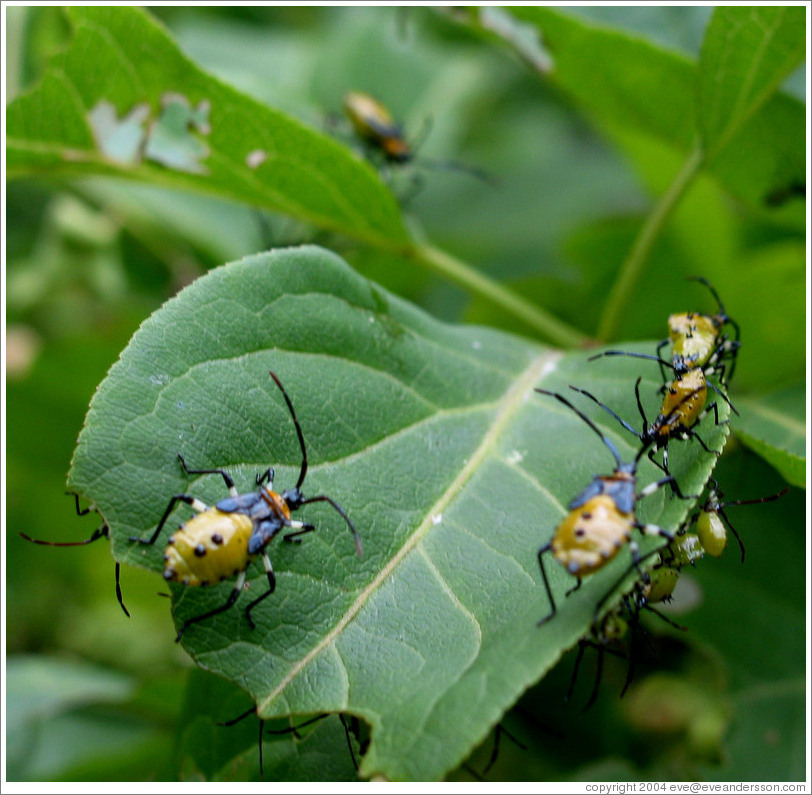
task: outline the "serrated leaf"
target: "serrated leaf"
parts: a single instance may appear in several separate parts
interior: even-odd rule
[[[564,355],[502,332],[441,324],[357,275],[336,256],[311,246],[259,255],[219,268],[192,284],[144,323],[96,393],[76,450],[69,485],[94,502],[110,525],[114,555],[124,562],[161,571],[163,549],[137,547],[126,538],[149,536],[172,494],[187,491],[210,504],[224,496],[222,477],[185,477],[176,458],[180,451],[194,468],[224,467],[242,491],[255,490],[255,475],[273,464],[278,489],[295,483],[300,457],[291,421],[267,371],[276,372],[291,396],[308,445],[310,464],[306,494],[328,493],[346,509],[363,539],[364,557],[357,558],[348,528],[328,506],[305,506],[301,515],[319,527],[298,545],[276,544],[268,548],[277,574],[277,592],[254,610],[257,630],[250,630],[238,601],[237,607],[188,629],[182,643],[201,666],[231,679],[250,694],[264,717],[339,711],[359,715],[372,727],[372,741],[360,774],[394,779],[435,780],[462,761],[518,696],[586,632],[598,602],[629,563],[625,553],[564,600],[573,579],[556,565],[549,568],[560,614],[540,631],[534,624],[549,611],[535,554],[567,511],[563,506],[599,472],[611,472],[613,458],[581,420],[555,401],[532,392],[535,386],[568,393],[602,424],[628,459],[637,442],[598,409],[566,390],[569,382],[588,388],[637,425],[633,380],[642,374],[643,399],[650,415],[660,403],[657,365],[625,357],[587,364],[585,354]],[[693,444],[674,443],[671,467],[686,494],[699,492],[716,459]],[[231,582],[211,589],[173,587],[177,623],[225,602]],[[675,528],[690,506],[659,491],[644,501],[640,519]],[[728,431],[710,424],[701,430],[704,441],[719,450]],[[249,569],[252,594],[267,588],[261,565]],[[641,486],[656,478],[659,472],[646,459],[640,466]],[[189,512],[180,510],[169,519],[172,527]]]
[[[747,121],[770,97],[790,73],[803,62],[806,49],[805,7],[777,6],[729,6],[716,8],[708,26],[700,54],[697,102],[697,118],[708,160],[729,143]]]
[[[665,49],[646,40],[607,26],[593,24],[557,8],[536,6],[512,7],[513,14],[539,27],[544,44],[553,56],[554,66],[549,78],[573,96],[575,100],[609,130],[621,127],[636,129],[687,153],[694,145],[698,121],[695,99],[698,74],[697,62],[691,58]],[[717,154],[708,169],[728,190],[754,207],[763,209],[765,197],[779,186],[805,179],[805,109],[803,103],[777,91],[743,125],[736,138],[736,144]],[[794,206],[786,210],[793,223],[803,223],[803,207]]]
[[[802,488],[806,488],[806,391],[804,383],[769,394],[759,398],[737,398],[736,403],[743,417],[734,419],[734,430],[738,438],[772,465],[792,484]]]
[[[12,102],[7,109],[7,166],[11,177],[39,173],[77,175],[103,174],[124,176],[157,184],[211,193],[289,214],[359,238],[390,246],[406,243],[407,237],[396,201],[371,168],[338,143],[215,79],[184,56],[163,28],[145,12],[135,7],[72,7],[66,10],[76,29],[70,49],[52,59],[40,85]]]

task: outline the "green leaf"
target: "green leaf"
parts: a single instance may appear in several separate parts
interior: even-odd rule
[[[308,719],[297,716],[290,720],[266,721],[262,727],[263,767],[261,772],[259,754],[260,722],[255,714],[244,715],[250,704],[244,693],[229,682],[198,669],[189,671],[183,712],[180,719],[181,730],[177,755],[181,780],[236,781],[359,781],[342,723],[337,715],[331,715],[303,727]],[[351,734],[354,754],[359,757],[358,743]],[[296,733],[290,731],[292,725],[298,727]]]
[[[201,666],[229,678],[249,693],[264,717],[343,711],[363,718],[372,728],[372,741],[360,774],[419,780],[437,779],[464,759],[512,703],[585,633],[600,601],[629,564],[626,552],[566,600],[573,579],[558,566],[547,563],[560,614],[541,630],[535,623],[550,611],[535,555],[567,512],[565,505],[599,472],[611,472],[613,458],[587,426],[560,403],[532,391],[535,386],[569,394],[602,424],[627,460],[638,443],[596,407],[567,389],[569,382],[588,388],[636,425],[634,379],[641,375],[643,400],[650,415],[660,406],[658,367],[653,363],[622,357],[587,364],[585,354],[566,355],[485,327],[447,327],[353,273],[337,256],[311,246],[250,257],[217,269],[195,282],[145,321],[95,394],[74,458],[69,484],[94,503],[109,523],[116,559],[160,572],[166,533],[154,548],[129,543],[128,536],[149,537],[173,494],[188,491],[211,505],[226,495],[221,476],[185,477],[176,458],[181,452],[192,468],[224,467],[242,492],[256,489],[255,475],[273,464],[279,490],[295,483],[301,458],[288,412],[267,371],[276,372],[290,394],[308,444],[309,468],[305,494],[328,494],[345,508],[362,537],[365,555],[359,560],[345,523],[327,505],[305,505],[301,515],[319,528],[300,543],[269,546],[277,578],[277,592],[252,612],[258,628],[251,631],[240,605],[188,629],[182,643]],[[674,443],[670,452],[672,470],[686,493],[698,493],[716,461],[696,445]],[[228,582],[209,589],[172,587],[176,623],[224,603],[233,584]],[[690,506],[659,491],[640,506],[641,520],[675,528]],[[705,422],[703,441],[719,450],[728,429]],[[252,595],[268,587],[257,563],[248,571]],[[644,459],[640,466],[641,487],[663,474]],[[168,520],[173,527],[190,512],[184,506]]]
[[[70,713],[88,705],[121,703],[131,697],[136,685],[131,677],[97,665],[38,657],[17,655],[9,657],[7,664],[8,699],[6,716],[9,742],[7,751],[10,777],[17,780],[44,778],[56,775],[77,761],[79,757],[92,755],[101,737],[94,733],[100,723]],[[73,729],[71,736],[58,742],[48,742],[42,737],[56,725],[63,726],[67,723]],[[117,738],[109,734],[103,739],[111,749],[124,734],[130,742],[138,738],[131,726],[122,726]]]
[[[60,711],[95,701],[120,701],[130,696],[134,685],[129,677],[101,667],[51,659],[17,656],[9,659],[7,666],[7,674],[9,678],[9,698],[7,715],[10,725],[18,725],[27,721],[40,720],[51,717]]]
[[[773,94],[784,80],[804,59],[806,48],[805,8],[777,6],[729,6],[716,8],[709,24],[700,54],[697,102],[697,116],[707,160],[725,147],[749,119]]]
[[[7,108],[7,167],[12,177],[39,173],[77,175],[100,174],[124,176],[167,186],[206,192],[286,213],[362,239],[393,247],[408,241],[396,201],[371,168],[343,146],[222,83],[187,59],[160,25],[145,12],[135,7],[72,7],[66,10],[75,27],[75,36],[67,52],[52,59],[40,85],[12,102]]]
[[[791,484],[802,488],[806,488],[806,386],[802,383],[791,387],[756,398],[737,398],[736,404],[743,417],[734,419],[733,426],[737,437],[776,468]]]
[[[558,8],[535,6],[511,8],[513,14],[538,26],[545,45],[553,56],[554,68],[548,78],[566,91],[607,130],[629,127],[652,136],[686,154],[693,148],[699,128],[695,101],[698,72],[696,61],[619,30],[591,23]],[[774,93],[758,110],[747,118],[736,138],[736,146],[719,153],[707,168],[728,190],[755,208],[763,210],[765,197],[779,186],[805,179],[805,109],[804,104],[782,93]],[[803,207],[797,202],[783,211],[785,220],[797,225],[803,224]]]

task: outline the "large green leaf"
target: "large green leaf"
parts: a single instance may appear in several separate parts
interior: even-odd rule
[[[559,8],[536,6],[513,7],[511,13],[536,25],[555,61],[549,78],[573,96],[578,103],[610,130],[625,127],[636,129],[672,146],[681,152],[688,152],[695,145],[699,122],[695,99],[699,71],[695,60],[616,29],[591,23]],[[746,105],[751,114],[738,116],[736,145],[717,152],[709,168],[728,190],[755,207],[763,207],[765,196],[778,187],[793,181],[803,182],[805,173],[805,109],[803,103],[783,93],[773,93],[769,98],[762,92],[758,97],[759,102],[749,101]],[[797,203],[785,211],[793,223],[803,223],[803,208]],[[710,102],[700,104],[700,111],[705,114]],[[765,75],[776,67],[771,64],[763,68]],[[731,15],[748,10],[730,8]],[[752,69],[752,59],[743,68]]]
[[[709,160],[729,143],[746,122],[770,97],[790,73],[803,62],[806,50],[806,9],[801,6],[724,6],[716,9],[709,23],[699,59],[698,100],[697,116],[706,156]]]
[[[151,534],[172,495],[186,490],[211,504],[226,494],[220,476],[185,477],[176,458],[179,451],[194,468],[225,467],[243,491],[253,490],[257,473],[274,464],[278,488],[291,486],[298,472],[299,450],[288,413],[267,371],[275,371],[292,396],[311,458],[305,493],[330,495],[345,507],[363,539],[364,557],[359,559],[345,524],[328,506],[306,506],[301,513],[319,528],[296,545],[271,546],[278,591],[253,612],[258,627],[252,631],[238,606],[187,630],[182,643],[201,666],[231,679],[251,694],[264,717],[339,711],[357,714],[372,726],[372,741],[360,773],[398,779],[436,779],[464,759],[511,704],[587,631],[596,605],[629,563],[626,552],[565,601],[573,580],[556,563],[547,563],[560,614],[540,630],[535,625],[549,610],[535,554],[567,512],[564,506],[599,472],[611,472],[613,458],[579,417],[533,387],[564,391],[601,422],[627,459],[638,443],[595,406],[566,389],[569,382],[588,388],[637,425],[633,380],[642,374],[642,397],[650,414],[659,405],[657,365],[625,357],[587,363],[584,353],[566,356],[512,336],[477,327],[453,327],[439,323],[357,275],[336,256],[312,246],[258,255],[217,269],[194,283],[145,322],[95,395],[74,458],[69,484],[94,503],[109,523],[116,559],[160,572],[166,534],[153,549],[126,540]],[[674,443],[671,466],[686,493],[697,493],[716,460],[694,444]],[[208,589],[172,587],[177,623],[225,602],[231,583]],[[674,528],[689,506],[661,491],[643,501],[640,518]],[[701,433],[707,443],[719,450],[728,431],[710,424]],[[252,594],[267,587],[260,565],[250,570]],[[640,465],[640,483],[649,483],[659,472],[646,460]],[[172,526],[189,513],[187,508],[169,518]]]
[[[68,51],[52,59],[40,85],[12,102],[7,109],[7,167],[12,177],[39,173],[77,175],[100,173],[124,176],[163,185],[206,192],[294,215],[362,239],[395,246],[408,240],[397,203],[372,169],[343,146],[222,83],[186,58],[162,27],[144,11],[129,7],[71,7],[67,11],[76,31]]]
[[[805,385],[803,383],[757,398],[736,399],[743,416],[735,420],[734,427],[736,434],[745,444],[767,460],[791,483],[802,488],[806,488],[806,413],[807,399]]]

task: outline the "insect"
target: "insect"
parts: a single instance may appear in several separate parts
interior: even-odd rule
[[[701,368],[695,368],[676,378],[666,389],[658,416],[650,423],[643,408],[639,388],[642,379],[638,378],[635,384],[636,403],[643,422],[640,433],[588,391],[575,387],[571,388],[589,398],[614,418],[628,431],[638,437],[647,451],[648,458],[668,475],[668,445],[671,439],[687,440],[691,438],[696,439],[705,451],[719,456],[720,452],[711,450],[693,428],[713,410],[716,426],[727,424],[728,420],[720,421],[717,401],[705,406],[709,387],[724,399],[734,413],[739,414],[724,393],[707,381]],[[663,450],[662,464],[654,458],[655,452]]]
[[[628,658],[627,675],[619,697],[624,696],[634,677],[640,634],[646,634],[640,620],[640,614],[644,610],[653,614],[666,623],[682,631],[687,631],[686,627],[677,624],[651,605],[670,600],[679,574],[679,570],[662,564],[647,573],[647,579],[636,582],[631,593],[624,595],[619,605],[605,614],[591,629],[589,635],[578,642],[578,651],[565,702],[571,699],[582,659],[587,648],[595,648],[598,653],[596,673],[592,692],[581,712],[587,711],[596,701],[602,676],[605,653]],[[631,565],[624,573],[623,577],[613,586],[612,591],[621,585],[635,565]],[[640,563],[660,550],[655,550],[641,558]],[[625,650],[619,651],[618,646],[623,646]]]
[[[555,530],[550,541],[539,549],[537,554],[544,584],[551,606],[551,612],[536,624],[541,626],[554,617],[557,610],[544,565],[544,555],[551,552],[558,562],[578,580],[576,586],[567,592],[567,596],[581,586],[582,578],[602,568],[613,559],[622,547],[628,545],[632,555],[633,567],[638,568],[641,578],[645,576],[639,568],[639,547],[632,537],[632,531],[637,528],[643,535],[658,535],[671,541],[674,535],[671,531],[656,525],[639,523],[635,515],[635,506],[640,499],[669,483],[681,499],[695,499],[682,495],[675,478],[669,474],[636,493],[636,472],[639,461],[653,440],[644,441],[632,462],[623,463],[615,445],[590,419],[560,394],[536,388],[539,393],[551,396],[575,412],[599,437],[615,459],[616,467],[612,474],[607,476],[596,475],[590,484],[568,504],[568,514]],[[611,594],[611,590],[596,606],[595,615]]]
[[[343,109],[358,137],[378,151],[389,161],[397,163],[406,163],[414,157],[414,149],[407,143],[402,126],[396,122],[388,109],[372,96],[361,92],[350,92],[343,98]]]
[[[188,627],[222,612],[233,606],[242,591],[248,567],[258,554],[262,557],[269,588],[245,607],[245,614],[250,626],[254,628],[251,611],[275,590],[275,575],[266,547],[279,532],[287,528],[295,530],[284,535],[282,540],[289,541],[315,529],[313,525],[290,519],[291,513],[305,505],[317,502],[325,502],[332,506],[346,522],[354,537],[357,554],[362,555],[361,541],[355,528],[343,508],[327,495],[305,498],[301,491],[308,467],[304,437],[290,398],[276,375],[269,373],[282,393],[295,427],[302,455],[301,467],[296,485],[280,494],[273,491],[274,470],[270,468],[256,478],[257,491],[239,495],[230,474],[221,469],[190,469],[180,453],[178,457],[186,474],[220,474],[231,495],[210,507],[194,496],[184,493],[173,495],[151,538],[130,537],[129,541],[147,545],[155,543],[175,506],[181,502],[190,506],[197,514],[177,530],[168,540],[164,558],[164,579],[190,586],[207,586],[237,576],[237,581],[224,605],[184,621],[176,637],[178,643]]]
[[[667,389],[669,382],[665,368],[671,369],[678,380],[695,369],[701,369],[705,377],[716,374],[721,386],[726,386],[733,375],[740,343],[740,330],[738,324],[727,313],[714,287],[704,277],[688,277],[689,280],[700,282],[708,288],[718,303],[718,312],[712,316],[693,312],[673,314],[668,317],[669,336],[658,343],[655,355],[624,351],[608,350],[589,358],[589,362],[605,356],[625,356],[648,359],[658,362],[663,381],[663,390]],[[672,359],[669,363],[662,358],[662,349],[670,342],[672,346]],[[731,339],[721,332],[728,323],[734,329],[735,339]],[[730,372],[726,373],[728,359],[730,364]]]
[[[29,542],[41,545],[60,547],[70,547],[83,546],[92,543],[101,538],[109,538],[109,529],[108,524],[104,523],[94,531],[89,538],[83,541],[73,542],[55,542],[38,539],[33,538],[23,532],[19,532],[19,535]],[[116,597],[118,602],[126,616],[130,618],[130,614],[124,603],[120,583],[120,565],[117,561],[115,564],[115,585]],[[86,515],[91,512],[91,508],[80,509],[78,493],[71,493],[75,500],[75,506],[77,515],[81,517]]]
[[[491,184],[495,183],[493,176],[466,164],[451,160],[431,160],[423,158],[416,160],[417,145],[411,145],[407,142],[402,126],[396,122],[389,110],[375,98],[363,92],[350,92],[343,99],[343,109],[357,136],[373,151],[381,155],[386,163],[403,164],[414,161],[418,165],[429,168],[461,171]],[[421,139],[425,139],[427,131],[421,135]]]
[[[745,500],[721,501],[724,496],[716,481],[711,477],[712,486],[709,490],[708,496],[701,509],[693,514],[688,521],[688,525],[695,525],[697,538],[704,552],[714,557],[719,557],[726,548],[728,527],[738,542],[741,553],[741,563],[745,561],[745,549],[741,538],[727,516],[724,509],[731,506],[757,504],[774,501],[782,497],[789,491],[789,486],[777,493],[763,497]]]
[[[522,750],[527,751],[529,748],[511,733],[507,729],[501,722],[495,725],[494,734],[494,740],[490,756],[482,771],[478,773],[468,762],[462,764],[462,768],[466,770],[476,781],[485,781],[485,778],[499,757],[501,743],[501,739],[503,735],[512,741],[516,746]]]
[[[742,563],[746,557],[742,540],[724,512],[724,507],[770,502],[781,498],[789,491],[788,487],[777,493],[760,498],[722,502],[723,493],[712,477],[707,497],[701,508],[689,516],[667,544],[646,554],[641,560],[657,555],[658,561],[648,574],[647,581],[638,582],[635,586],[635,601],[638,607],[647,609],[656,614],[662,619],[679,629],[684,629],[650,605],[670,601],[675,590],[683,567],[689,565],[693,566],[707,554],[713,557],[719,557],[726,547],[728,526],[740,545]],[[635,567],[631,565],[613,587],[617,589]],[[695,532],[690,531],[695,526]]]
[[[637,621],[637,614],[632,612],[631,604],[628,597],[624,597],[622,606],[606,613],[598,623],[592,627],[588,636],[579,640],[577,654],[565,702],[569,702],[572,697],[582,661],[587,648],[595,648],[598,653],[595,681],[589,698],[582,710],[586,711],[596,702],[603,673],[604,658],[607,653],[626,658],[627,654],[614,648],[617,643],[624,642],[628,634],[630,621]],[[631,661],[631,652],[629,652],[630,661],[626,683],[621,694],[623,696],[631,679],[632,666]]]
[[[726,384],[732,377],[740,344],[740,330],[738,324],[727,314],[723,304],[715,288],[704,277],[688,277],[688,281],[696,281],[707,287],[718,304],[718,313],[711,315],[691,312],[670,315],[668,319],[669,337],[659,343],[656,350],[657,356],[661,355],[662,348],[671,342],[672,346],[672,362],[677,373],[698,367],[705,368],[706,375],[725,358],[730,358],[730,374],[725,378],[725,365],[719,367],[719,383]],[[727,324],[733,327],[736,339],[731,340],[721,332]]]
[[[259,727],[259,737],[258,742],[260,774],[264,779],[263,744],[263,735],[282,735],[291,734],[298,740],[302,739],[299,730],[328,717],[332,713],[322,713],[297,725],[292,725],[284,729],[264,731],[265,720],[258,717]],[[362,742],[360,722],[357,717],[350,715],[348,720],[343,713],[337,713],[344,730],[347,743],[355,771],[359,770],[358,764],[350,735],[354,735],[362,756],[365,752],[368,745],[368,740]],[[256,713],[256,707],[253,706],[235,718],[216,724],[220,726],[229,727],[238,723],[249,716]]]

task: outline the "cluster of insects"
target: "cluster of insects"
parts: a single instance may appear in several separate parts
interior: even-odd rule
[[[740,327],[727,314],[715,289],[703,278],[694,279],[707,287],[719,306],[712,316],[693,312],[670,315],[668,321],[669,337],[658,343],[655,355],[609,350],[591,357],[589,361],[606,356],[628,356],[658,362],[663,379],[661,408],[656,418],[649,423],[640,397],[640,377],[633,388],[643,428],[639,431],[587,390],[570,385],[570,389],[592,401],[640,441],[634,459],[624,463],[615,445],[586,414],[562,395],[541,389],[535,391],[556,399],[583,420],[596,433],[613,457],[616,465],[610,475],[598,475],[566,506],[569,512],[537,554],[542,579],[551,610],[537,622],[541,627],[554,618],[558,609],[545,567],[545,558],[549,553],[577,582],[567,595],[580,588],[583,578],[604,568],[624,547],[630,550],[631,562],[621,576],[597,603],[589,635],[580,641],[569,697],[586,647],[598,649],[598,674],[587,707],[595,701],[605,652],[639,628],[640,612],[648,610],[679,629],[683,629],[653,606],[671,599],[683,568],[707,555],[720,557],[727,543],[728,528],[737,540],[744,563],[744,544],[724,511],[728,507],[774,501],[789,491],[754,499],[726,501],[714,479],[701,506],[675,530],[638,521],[635,511],[641,500],[667,485],[675,498],[695,501],[702,495],[685,495],[669,469],[668,446],[671,440],[694,440],[707,452],[718,456],[721,451],[711,450],[695,429],[712,412],[716,426],[728,421],[720,421],[717,400],[706,403],[711,392],[737,413],[726,394],[740,346]],[[644,455],[663,472],[663,477],[637,490],[637,466]],[[601,615],[602,608],[635,570],[638,579],[618,606]],[[663,544],[642,557],[633,531],[662,538]],[[633,656],[630,651],[625,691],[633,675]],[[642,563],[650,557],[656,558],[651,572],[643,570]],[[662,358],[662,351],[670,342],[672,353],[670,362]]]
[[[598,650],[598,673],[587,707],[596,700],[604,657],[640,630],[640,614],[646,611],[683,630],[656,607],[672,598],[683,568],[706,556],[721,556],[731,531],[745,560],[744,544],[725,512],[730,507],[775,501],[789,490],[756,499],[727,500],[713,478],[705,496],[684,493],[669,466],[669,445],[675,441],[696,442],[706,453],[721,454],[707,445],[697,429],[707,416],[718,426],[728,423],[718,414],[722,403],[738,414],[727,395],[740,347],[740,330],[709,281],[696,277],[713,295],[718,307],[714,314],[691,312],[670,315],[667,335],[650,355],[610,349],[590,358],[626,356],[657,362],[662,380],[662,397],[657,417],[647,418],[640,392],[641,377],[634,383],[634,395],[641,422],[639,430],[586,389],[570,385],[572,391],[598,407],[638,441],[635,454],[625,462],[616,445],[585,412],[564,395],[538,388],[535,392],[555,400],[582,420],[598,437],[615,462],[611,472],[595,476],[567,505],[567,514],[536,553],[549,610],[537,623],[540,628],[553,620],[560,610],[544,562],[551,555],[576,581],[566,596],[580,588],[583,579],[603,569],[627,548],[631,562],[596,605],[590,632],[581,639],[567,699],[571,696],[585,649]],[[256,628],[252,612],[276,590],[276,577],[268,549],[271,541],[280,534],[284,542],[298,542],[316,526],[291,516],[305,506],[323,501],[335,510],[352,533],[357,554],[362,556],[361,538],[343,506],[326,494],[306,498],[302,491],[309,465],[304,435],[291,399],[275,372],[270,372],[293,422],[301,454],[300,470],[295,485],[281,492],[274,491],[274,470],[270,467],[255,477],[256,490],[240,493],[231,475],[222,468],[190,468],[182,452],[176,456],[185,476],[219,475],[229,494],[211,506],[186,491],[172,495],[149,537],[130,536],[129,543],[153,548],[164,535],[163,579],[189,587],[205,587],[234,579],[232,588],[223,604],[185,620],[176,632],[177,643],[191,627],[233,608],[246,586],[249,567],[260,558],[268,586],[243,608],[250,629]],[[386,177],[388,169],[408,165],[457,170],[494,184],[490,174],[453,160],[431,160],[417,156],[418,143],[408,141],[403,128],[384,105],[366,93],[352,92],[344,97],[343,110],[358,140]],[[702,502],[676,530],[638,520],[639,503],[666,486],[676,499]],[[357,719],[341,717],[354,767],[358,768],[351,734],[362,753],[369,739],[361,736]],[[110,535],[106,522],[82,542],[51,542],[20,534],[29,542],[52,546],[83,546]],[[638,467],[645,456],[663,475],[641,488],[638,484]],[[491,757],[481,775],[469,769],[474,778],[482,778],[495,762],[502,733],[524,748],[504,727],[497,726]],[[164,529],[179,505],[186,505],[194,514],[167,536]],[[636,535],[660,537],[663,544],[642,555]],[[603,610],[634,571],[637,578],[629,592],[621,595],[617,606]],[[115,564],[115,598],[128,617],[120,585],[120,564]],[[326,716],[320,715],[286,731],[299,737],[298,730]],[[634,661],[630,650],[628,671],[623,693],[633,679]],[[231,725],[256,712],[256,707],[221,725]],[[77,514],[86,516],[93,508],[81,509],[78,496],[74,495]],[[259,719],[260,769],[264,721]],[[670,344],[670,358],[663,358]]]

